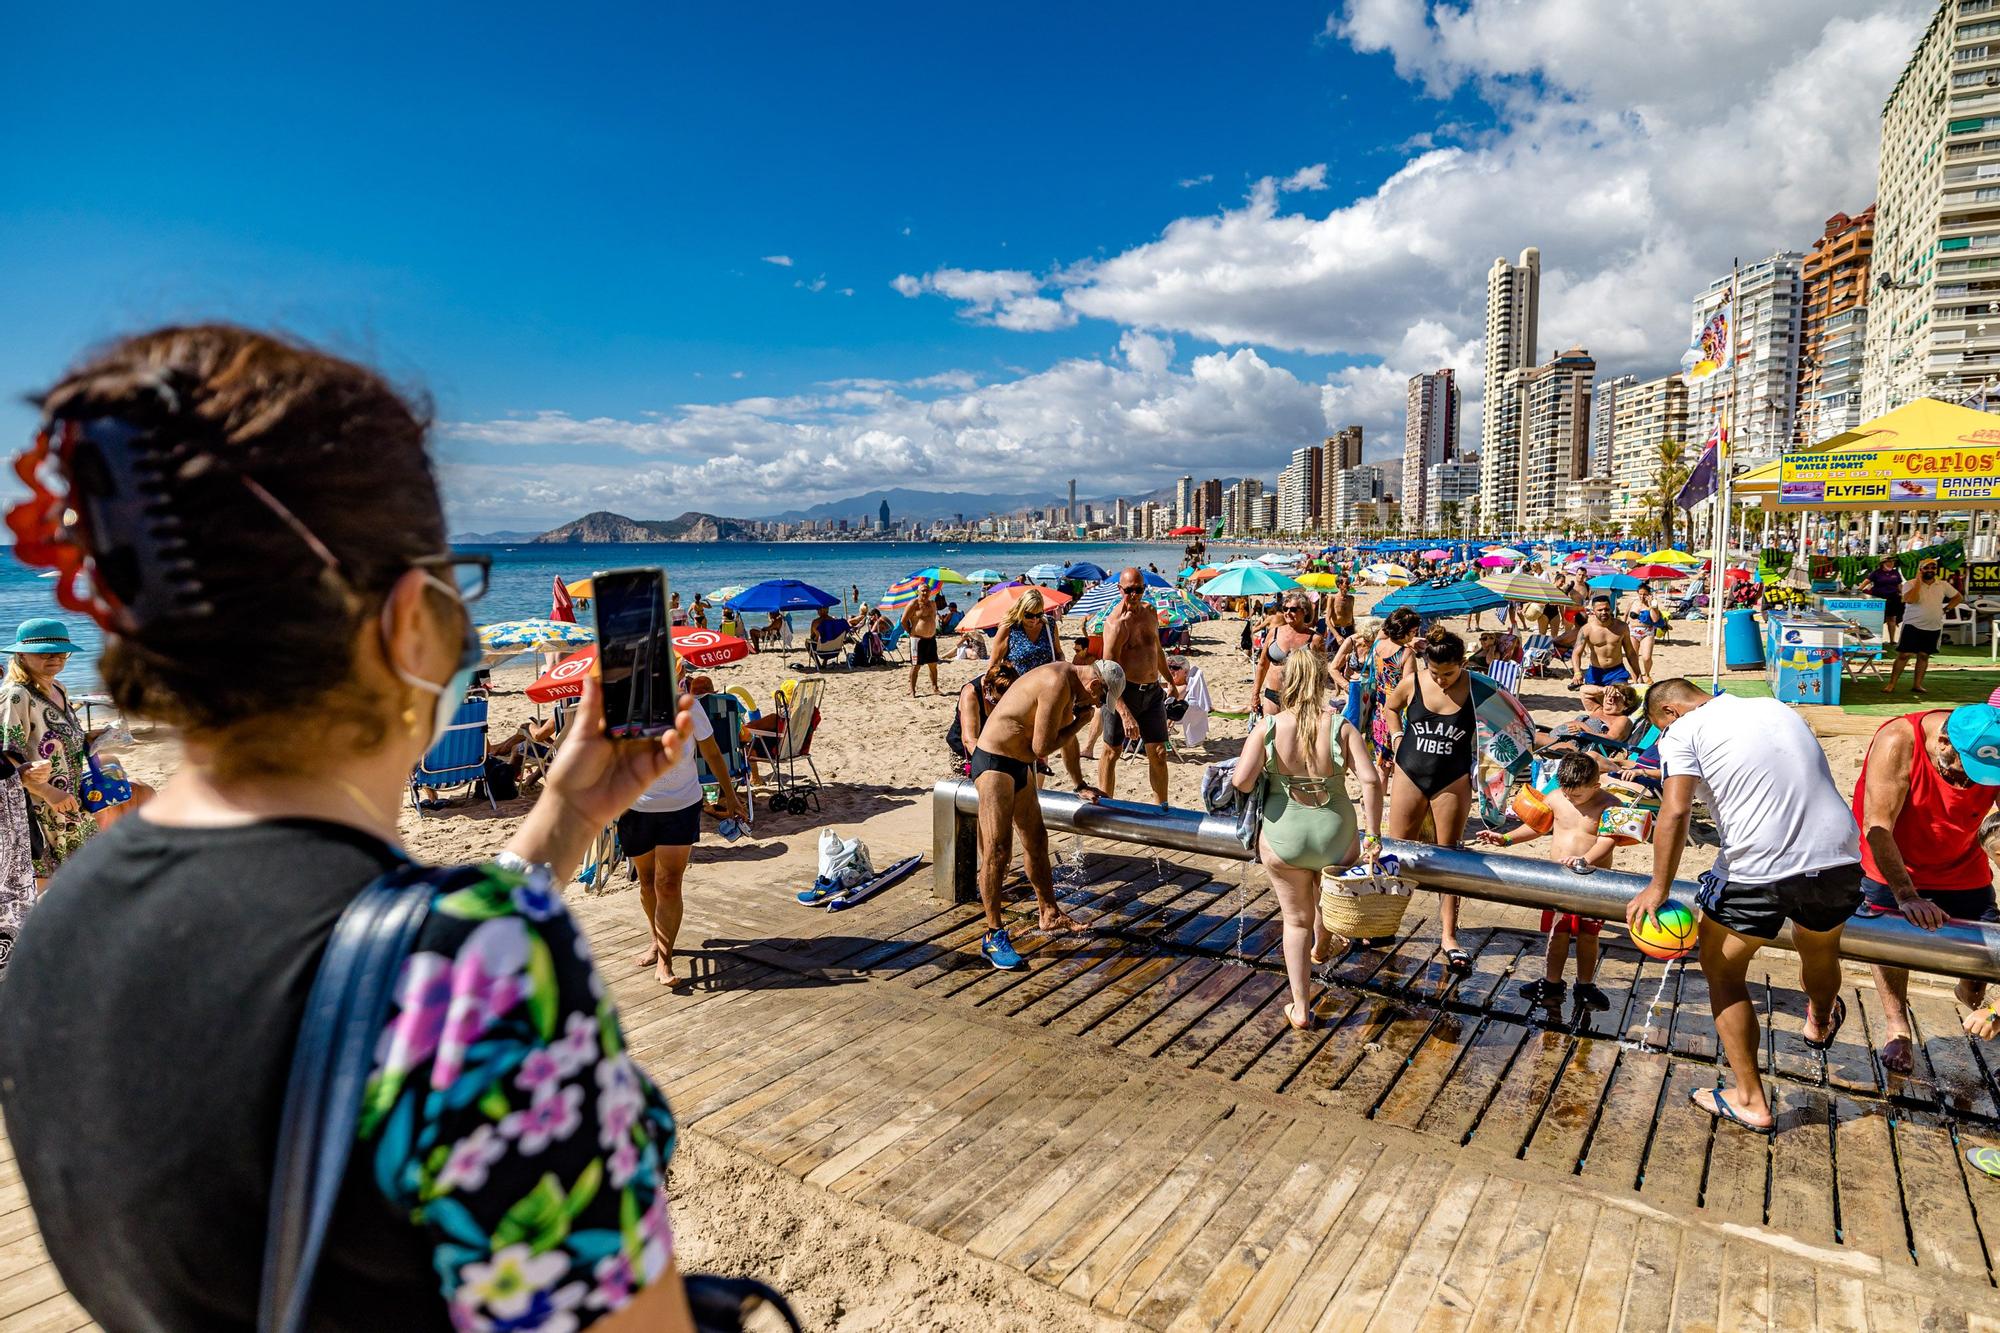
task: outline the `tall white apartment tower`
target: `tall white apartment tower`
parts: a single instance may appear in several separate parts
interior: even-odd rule
[[[1175,503],[1173,513],[1176,526],[1188,526],[1193,520],[1193,478],[1189,475],[1184,475],[1177,480],[1175,491]]]
[[[1405,531],[1417,534],[1437,525],[1437,500],[1431,495],[1429,483],[1433,467],[1456,459],[1458,451],[1459,394],[1453,369],[1446,368],[1430,373],[1421,373],[1408,380],[1405,436],[1402,467],[1401,521]]]
[[[1799,355],[1804,304],[1803,253],[1783,251],[1736,271],[1732,336],[1736,361],[1733,370],[1728,366],[1689,385],[1687,413],[1692,457],[1697,455],[1727,406],[1730,410],[1733,454],[1737,462],[1753,465],[1773,460],[1790,447],[1794,435],[1800,368]],[[1716,309],[1730,292],[1731,275],[1723,274],[1693,301],[1693,317],[1700,321]]]
[[[1485,327],[1486,361],[1482,391],[1484,406],[1481,441],[1483,521],[1493,531],[1508,529],[1518,521],[1518,482],[1520,454],[1518,427],[1508,431],[1509,412],[1496,410],[1496,401],[1504,394],[1509,372],[1533,368],[1537,360],[1540,264],[1538,248],[1524,248],[1516,264],[1497,257],[1489,270]]]
[[[1860,409],[1864,421],[1925,395],[1960,400],[2000,373],[2000,270],[1993,267],[2000,243],[2000,43],[2000,7],[1991,0],[1942,0],[1883,108],[1879,173]]]

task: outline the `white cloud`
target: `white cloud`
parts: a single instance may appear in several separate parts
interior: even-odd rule
[[[730,372],[730,378],[737,380],[742,380],[745,376],[745,372],[741,369]]]
[[[1326,179],[1327,163],[1318,163],[1301,168],[1278,183],[1277,189],[1281,192],[1307,192],[1327,189]]]
[[[783,267],[790,267],[794,264],[791,256],[780,254],[762,256],[762,262]]]
[[[1177,183],[1181,189],[1188,189],[1211,183],[1214,179],[1213,173],[1205,173],[1200,175],[1182,179]]]
[[[1171,339],[1128,331],[1111,357],[1064,360],[1046,370],[981,387],[969,372],[951,371],[900,384],[869,379],[833,381],[814,394],[683,405],[654,417],[582,419],[558,411],[441,427],[449,458],[481,445],[481,455],[519,461],[447,464],[446,475],[457,523],[473,523],[483,516],[567,518],[599,507],[648,518],[696,508],[731,514],[766,512],[890,485],[1011,491],[1082,473],[1103,490],[1153,488],[1188,467],[1210,475],[1252,472],[1272,478],[1298,440],[1325,435],[1324,390],[1247,349],[1196,356],[1177,368]],[[590,457],[608,447],[630,456],[619,463]]]
[[[1022,270],[972,270],[946,267],[919,277],[900,273],[890,285],[906,298],[931,293],[962,303],[962,314],[972,321],[1021,332],[1048,331],[1074,325],[1078,314],[1059,300],[1040,294],[1046,280]]]
[[[813,293],[818,293],[826,289],[827,283],[824,273],[809,281],[801,279],[794,280],[794,287]]]

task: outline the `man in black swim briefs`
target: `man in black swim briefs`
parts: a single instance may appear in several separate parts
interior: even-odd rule
[[[1033,764],[1051,755],[1092,722],[1099,706],[1114,706],[1126,683],[1122,667],[1108,659],[1083,667],[1059,660],[1026,672],[1004,693],[981,729],[968,769],[979,796],[977,878],[987,926],[980,949],[996,969],[1013,970],[1024,964],[1009,939],[1001,913],[1001,888],[1012,854],[1013,832],[1020,831],[1026,873],[1039,907],[1039,927],[1046,932],[1076,932],[1087,928],[1067,915],[1055,898],[1047,836],[1032,772]],[[1073,772],[1081,798],[1092,803],[1102,795]]]

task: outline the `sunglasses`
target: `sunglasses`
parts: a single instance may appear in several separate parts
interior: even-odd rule
[[[1143,585],[1134,587],[1122,586],[1119,589],[1120,595],[1129,597],[1142,595],[1144,591]]]
[[[1022,618],[1024,620],[1040,620],[1044,618],[1044,612],[1025,612]]]

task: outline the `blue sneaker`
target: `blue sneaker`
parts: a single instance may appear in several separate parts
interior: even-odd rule
[[[1024,966],[1024,961],[1011,944],[1006,930],[1002,928],[986,932],[981,939],[981,951],[994,968],[1001,970],[1015,970]]]

